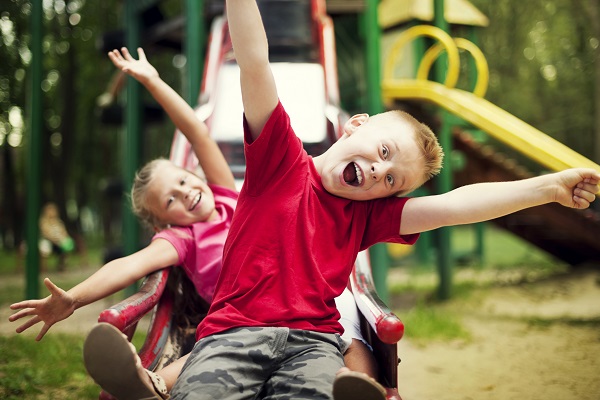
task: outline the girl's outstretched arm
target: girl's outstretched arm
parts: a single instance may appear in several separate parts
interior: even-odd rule
[[[400,233],[407,234],[422,232],[445,226],[451,226],[485,221],[503,216],[524,209],[552,202],[556,202],[569,208],[584,209],[589,207],[599,189],[600,172],[587,168],[577,168],[512,182],[492,182],[467,185],[443,194],[413,198],[408,201],[403,210]]]
[[[77,309],[122,290],[153,271],[173,265],[178,262],[178,255],[174,247],[167,241],[163,239],[156,239],[147,247],[131,255],[111,261],[85,280],[68,291],[63,290],[46,278],[43,282],[50,292],[49,296],[43,299],[22,301],[9,306],[13,310],[19,310],[8,318],[12,322],[28,316],[32,317],[15,330],[18,334],[43,321],[43,325],[35,340],[40,341],[48,330],[56,323],[69,317]]]
[[[115,66],[142,83],[146,88],[167,113],[175,125],[186,137],[191,144],[194,151],[204,172],[208,182],[236,190],[233,175],[224,157],[217,144],[212,138],[205,123],[198,119],[194,111],[184,99],[161,79],[157,71],[148,61],[143,50],[138,48],[138,60],[134,59],[125,47],[120,50],[113,50],[107,54]]]

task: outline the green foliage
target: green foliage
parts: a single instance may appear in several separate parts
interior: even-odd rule
[[[83,0],[51,1],[43,1],[43,57],[42,85],[43,97],[42,152],[40,161],[42,172],[42,202],[53,201],[58,204],[71,232],[85,233],[81,218],[81,210],[86,210],[93,218],[96,228],[103,223],[105,236],[112,236],[121,206],[118,198],[109,199],[104,191],[107,182],[120,180],[122,173],[122,159],[121,148],[123,127],[101,123],[98,102],[101,95],[110,91],[114,85],[115,68],[98,46],[106,33],[123,28],[122,2],[117,0],[95,1]],[[25,184],[25,167],[28,145],[28,108],[32,30],[30,25],[32,3],[24,0],[4,0],[0,14],[0,141],[0,210],[0,249],[15,249],[23,239]],[[168,153],[174,129],[171,123],[148,126],[140,153],[142,162]],[[156,46],[147,49],[147,53],[166,81],[177,89],[181,86],[179,72],[173,65],[173,53]],[[166,18],[182,14],[182,2],[178,0],[162,0],[160,6]],[[114,105],[124,98],[124,92],[115,91]]]
[[[524,1],[512,0],[496,1],[472,0],[473,4],[489,17],[489,26],[478,30],[479,42],[490,67],[490,88],[486,97],[496,104],[589,158],[594,159],[599,154],[593,154],[594,144],[598,139],[594,124],[594,85],[599,51],[597,34],[593,31],[594,24],[591,9],[593,2],[574,2],[567,0],[540,0]]]

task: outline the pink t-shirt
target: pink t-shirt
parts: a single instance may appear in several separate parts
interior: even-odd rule
[[[402,210],[407,198],[388,198],[369,201],[354,201],[334,196],[325,190],[311,158],[304,150],[301,142],[295,135],[283,106],[279,103],[267,122],[260,136],[252,144],[248,128],[245,123],[246,156],[247,166],[245,179],[224,250],[223,268],[208,315],[199,325],[197,334],[199,338],[237,327],[285,327],[329,333],[343,333],[334,300],[345,288],[358,252],[378,242],[414,243],[419,235],[400,236],[399,231]]]
[[[199,295],[209,303],[212,301],[217,280],[222,268],[223,247],[228,233],[238,197],[238,193],[230,189],[215,185],[209,185],[214,195],[216,209],[218,216],[215,220],[196,223],[188,226],[166,229],[154,235],[153,240],[160,238],[167,240],[174,246],[179,256],[178,264],[183,267],[187,275],[193,283]]]

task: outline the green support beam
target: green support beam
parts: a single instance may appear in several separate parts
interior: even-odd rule
[[[365,32],[365,42],[366,46],[365,53],[366,57],[367,85],[367,91],[368,111],[372,114],[376,114],[384,111],[384,109],[381,92],[381,79],[380,50],[381,32],[378,21],[378,0],[367,0],[365,10],[363,14],[363,24]]]
[[[437,230],[437,259],[439,278],[438,297],[443,300],[451,297],[452,278],[451,230],[451,227],[444,227]],[[441,113],[441,126],[438,135],[440,143],[444,150],[446,158],[444,163],[444,167],[436,180],[436,188],[438,193],[444,193],[452,190],[452,167],[451,163],[452,145],[452,137],[451,128],[448,118],[448,114],[442,110]],[[447,32],[449,31],[449,27],[444,15],[444,8],[445,4],[444,0],[434,0],[434,25]],[[442,54],[435,65],[435,77],[438,82],[444,82],[447,69],[446,63],[447,58]]]
[[[373,115],[384,111],[381,89],[380,43],[381,37],[381,32],[378,21],[378,0],[367,0],[364,12],[362,16],[365,38],[366,71],[367,79],[367,104],[368,112]],[[373,273],[373,278],[378,294],[383,301],[387,302],[389,298],[387,286],[387,278],[390,262],[386,244],[378,244],[371,247],[369,251]]]
[[[137,169],[140,163],[141,135],[142,126],[141,103],[141,86],[133,77],[127,77],[127,100],[125,117],[126,121],[126,129],[123,135],[123,180],[125,193],[129,193]],[[126,46],[132,54],[137,55],[136,49],[140,46],[141,23],[138,3],[134,0],[125,0]],[[123,207],[123,251],[126,256],[138,251],[139,241],[139,226],[137,220],[131,211],[129,203],[129,196],[124,196]],[[126,290],[128,295],[135,293],[137,289],[135,285]]]
[[[29,121],[30,135],[28,147],[26,206],[26,240],[27,244],[26,263],[26,286],[25,295],[27,299],[40,298],[40,287],[39,276],[40,258],[38,249],[39,231],[39,226],[38,222],[40,210],[41,178],[42,120],[42,57],[43,19],[42,0],[32,0],[31,5],[31,47],[32,57],[30,67],[30,90]]]
[[[198,97],[200,90],[201,81],[203,74],[203,67],[204,61],[203,57],[204,51],[204,46],[206,42],[204,23],[204,19],[202,15],[203,5],[203,0],[186,0],[186,24],[185,28],[186,32],[185,41],[184,45],[187,63],[187,68],[186,75],[187,81],[185,87],[185,98],[192,107],[197,106]]]

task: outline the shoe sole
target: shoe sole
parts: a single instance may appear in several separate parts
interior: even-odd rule
[[[385,389],[366,375],[362,373],[351,371],[347,371],[336,376],[333,386],[333,394],[334,400],[386,400],[386,396]]]
[[[112,325],[105,323],[98,323],[90,332],[85,341],[83,352],[86,369],[95,382],[104,390],[120,400],[133,400],[160,399],[156,394],[153,388],[148,386],[140,374],[146,372],[137,368],[137,356],[124,335]]]

